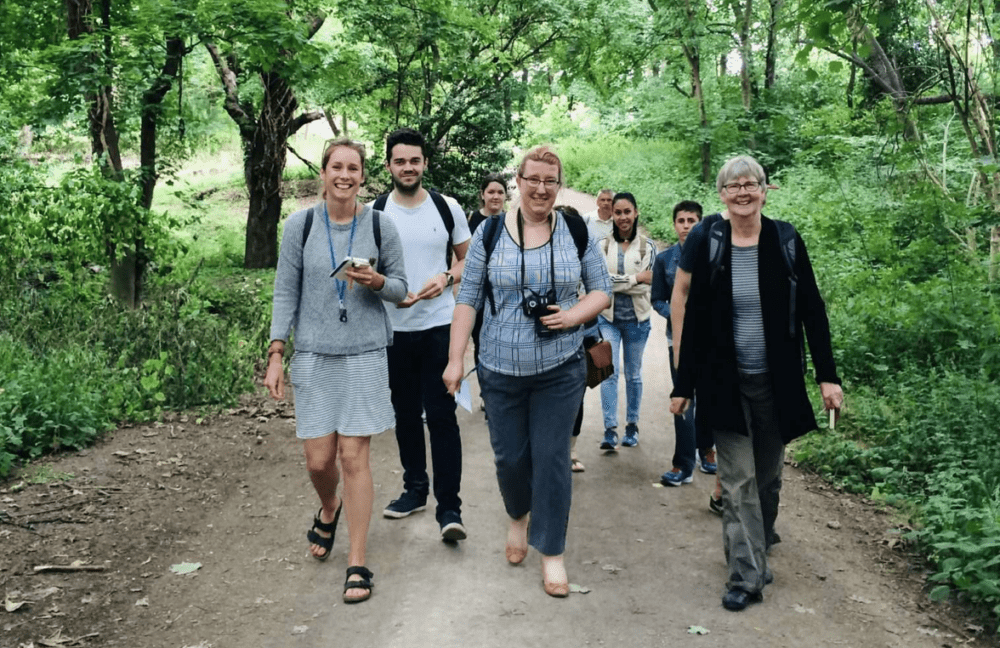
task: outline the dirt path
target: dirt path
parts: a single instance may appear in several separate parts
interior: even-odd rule
[[[96,448],[52,462],[49,478],[72,472],[73,478],[40,484],[10,482],[0,493],[0,588],[17,610],[0,612],[1,648],[36,646],[137,646],[151,648],[293,646],[411,647],[608,646],[819,647],[954,647],[974,634],[944,606],[927,602],[921,591],[923,573],[909,569],[908,556],[895,549],[890,517],[787,465],[778,530],[783,538],[771,556],[775,579],[763,602],[735,615],[719,606],[725,579],[719,520],[706,506],[713,479],[698,472],[693,484],[674,489],[655,486],[673,451],[672,418],[666,414],[669,388],[663,319],[656,318],[645,358],[639,447],[605,455],[596,447],[602,430],[599,392],[588,390],[580,455],[588,470],[576,476],[566,558],[571,581],[591,590],[560,601],[542,591],[538,554],[531,550],[523,566],[509,567],[502,554],[506,526],[482,413],[460,412],[464,452],[463,515],[471,537],[455,547],[441,543],[431,510],[403,520],[382,519],[380,509],[400,492],[401,480],[394,438],[390,432],[374,438],[372,449],[376,507],[369,537],[369,566],[377,576],[372,600],[350,607],[340,602],[346,557],[346,528],[341,527],[331,559],[322,564],[307,557],[304,535],[317,504],[306,473],[289,406],[254,396],[230,413],[200,422],[191,416],[119,431]],[[105,571],[35,574],[38,565],[68,565],[78,560]],[[171,565],[201,563],[191,575],[173,575]],[[691,625],[708,629],[706,637],[688,634]],[[997,645],[978,638],[971,645]]]

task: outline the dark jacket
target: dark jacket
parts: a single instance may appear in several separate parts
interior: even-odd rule
[[[796,300],[796,337],[789,335],[789,274],[780,250],[777,226],[768,217],[763,217],[758,250],[758,275],[767,357],[776,410],[784,444],[818,427],[806,390],[801,340],[805,329],[818,382],[840,383],[833,358],[827,315],[803,241],[797,234],[795,262],[798,285]],[[672,396],[691,398],[697,392],[699,421],[714,430],[733,430],[747,435],[740,400],[733,323],[731,267],[731,224],[725,221],[725,251],[713,284],[709,259],[709,236],[702,237],[697,253],[686,310],[677,379]]]

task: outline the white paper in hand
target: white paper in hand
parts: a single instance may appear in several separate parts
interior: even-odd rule
[[[455,396],[456,402],[457,404],[471,413],[472,411],[472,399],[471,388],[469,382],[463,379],[460,383],[460,387]]]
[[[365,267],[370,266],[369,260],[361,258],[348,257],[338,265],[336,269],[330,275],[342,281],[347,281],[349,277],[347,275],[347,270],[353,267]]]

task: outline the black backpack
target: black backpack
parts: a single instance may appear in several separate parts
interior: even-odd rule
[[[450,208],[442,195],[434,190],[428,189],[428,192],[438,211],[446,228],[448,240],[446,248],[446,267],[450,269],[452,260],[452,234],[455,226],[455,222]],[[381,211],[384,211],[388,199],[389,193],[385,193],[376,198],[373,204],[373,209]]]
[[[797,275],[795,271],[796,251],[796,230],[792,224],[781,220],[773,220],[778,230],[780,250],[789,274],[790,287],[789,304],[789,334],[793,339],[796,335],[796,311]],[[709,226],[709,262],[711,270],[710,284],[714,285],[723,260],[731,229],[730,224],[719,215],[714,215],[706,218],[704,226]],[[719,217],[713,220],[713,216]]]
[[[486,263],[484,267],[484,285],[487,298],[490,304],[492,314],[496,316],[496,311],[492,286],[489,279],[488,268],[490,258],[503,231],[503,218],[506,214],[492,215],[479,226],[484,228],[483,240],[486,258]],[[585,222],[582,217],[568,214],[558,211],[566,223],[577,249],[578,258],[582,261],[589,244],[589,233]]]

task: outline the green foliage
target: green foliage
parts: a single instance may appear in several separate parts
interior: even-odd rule
[[[0,167],[0,195],[10,207],[0,214],[0,240],[6,253],[0,259],[0,478],[8,473],[15,461],[66,448],[82,448],[120,421],[141,421],[156,417],[162,410],[226,404],[251,388],[255,365],[266,342],[269,313],[265,279],[246,275],[223,282],[198,277],[200,264],[184,272],[170,270],[186,249],[173,228],[192,227],[192,217],[141,212],[149,248],[159,271],[150,280],[146,302],[140,309],[128,310],[106,295],[108,244],[129,239],[136,215],[131,184],[107,181],[99,172],[84,169],[66,174],[58,186],[46,186],[38,168],[25,164],[18,156],[8,153]]]
[[[667,239],[673,237],[672,220],[672,207],[681,200],[693,199],[703,203],[707,214],[718,202],[715,192],[698,183],[690,174],[677,168],[676,161],[685,145],[671,142],[647,140],[636,141],[621,137],[604,137],[593,141],[567,140],[557,147],[563,164],[567,185],[593,193],[607,186],[616,191],[628,191],[634,194],[638,203],[641,223],[657,238]]]

